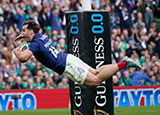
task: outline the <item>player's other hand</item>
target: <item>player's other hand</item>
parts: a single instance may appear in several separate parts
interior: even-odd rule
[[[14,40],[14,42],[15,40],[14,45],[17,47],[27,42],[23,39],[26,38],[21,34],[17,36]]]
[[[24,41],[17,41],[15,42],[16,48],[15,47],[14,51],[18,50],[19,52],[20,47],[25,43],[27,42]]]

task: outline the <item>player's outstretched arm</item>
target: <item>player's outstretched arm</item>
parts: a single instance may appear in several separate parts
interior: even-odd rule
[[[14,49],[13,51],[16,56],[19,60],[19,61],[23,63],[27,61],[28,61],[28,60],[33,54],[30,50],[20,51],[19,48],[24,44],[21,44],[21,45]]]

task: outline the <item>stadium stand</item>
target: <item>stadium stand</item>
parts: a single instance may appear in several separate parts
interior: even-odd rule
[[[23,89],[41,89],[64,88],[68,88],[68,80],[63,76],[58,75],[57,73],[45,67],[41,64],[33,57],[29,61],[25,63],[20,63],[13,53],[12,51],[15,47],[13,42],[15,37],[19,34],[22,28],[22,25],[25,20],[34,20],[40,24],[41,28],[40,33],[46,33],[49,37],[50,40],[59,51],[66,52],[67,46],[66,42],[65,27],[66,23],[65,16],[65,11],[73,11],[82,10],[81,0],[1,0],[0,3],[0,90]],[[116,86],[156,85],[160,85],[160,20],[160,0],[92,0],[92,10],[110,10],[111,35],[112,57],[112,63],[116,63],[120,61],[126,55],[140,62],[144,67],[140,70],[131,69],[127,70],[123,70],[119,72],[113,76],[113,85]],[[145,75],[145,78],[141,77]]]

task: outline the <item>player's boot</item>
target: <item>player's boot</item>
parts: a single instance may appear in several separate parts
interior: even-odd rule
[[[143,67],[135,61],[131,59],[126,56],[122,59],[122,63],[123,61],[127,62],[127,68],[134,67],[141,69]]]

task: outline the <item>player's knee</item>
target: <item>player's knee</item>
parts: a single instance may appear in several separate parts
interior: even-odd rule
[[[100,82],[96,82],[96,84],[95,82],[93,86],[98,86],[102,83]]]

